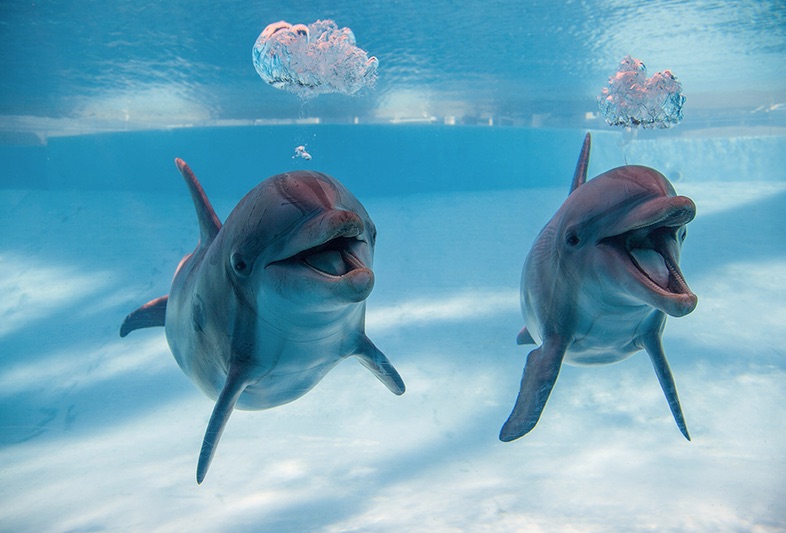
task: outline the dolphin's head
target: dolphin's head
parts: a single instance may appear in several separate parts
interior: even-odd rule
[[[681,246],[686,234],[686,224],[695,217],[695,205],[690,198],[676,195],[672,186],[664,176],[651,168],[640,166],[623,166],[604,173],[576,188],[568,198],[555,219],[559,254],[571,259],[562,263],[572,268],[583,269],[582,276],[586,283],[582,290],[597,292],[596,296],[619,303],[642,302],[673,316],[683,316],[693,311],[697,303],[697,297],[689,288],[679,267]]]
[[[277,175],[264,181],[246,195],[228,217],[223,232],[232,236],[222,247],[223,262],[236,287],[244,287],[254,291],[262,306],[275,306],[297,313],[324,311],[364,301],[374,286],[372,263],[376,229],[367,212],[356,198],[336,180],[324,174],[308,171],[296,171]]]

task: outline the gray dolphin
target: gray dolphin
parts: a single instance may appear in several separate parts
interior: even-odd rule
[[[201,237],[195,251],[183,258],[176,270],[169,295],[151,301],[127,316],[121,327],[120,336],[143,327],[164,326],[168,344],[179,366],[208,397],[217,400],[206,430],[197,467],[197,482],[202,483],[212,459],[219,439],[234,407],[251,410],[271,408],[297,399],[314,387],[338,362],[352,354],[395,394],[403,394],[405,387],[401,377],[383,353],[365,335],[365,301],[374,286],[374,275],[371,269],[376,230],[364,207],[341,183],[325,174],[303,170],[272,176],[251,190],[237,205],[222,226],[195,175],[182,159],[175,160],[194,201]]]
[[[661,337],[667,315],[678,317],[693,312],[698,300],[688,287],[678,265],[682,243],[686,235],[685,225],[695,217],[695,205],[689,198],[677,195],[668,180],[654,169],[641,166],[619,166],[586,182],[591,138],[586,134],[568,198],[538,236],[524,264],[521,288],[521,304],[526,326],[518,335],[518,344],[542,344],[528,355],[515,407],[498,436],[503,441],[515,440],[532,430],[538,421],[564,362],[577,365],[608,364],[624,360],[643,348],[648,353],[677,425],[686,439],[690,440],[672,375],[662,347]]]

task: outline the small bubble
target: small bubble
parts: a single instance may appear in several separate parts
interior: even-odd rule
[[[305,146],[301,145],[302,146],[297,146],[295,149],[295,153],[292,157],[293,159],[296,158],[301,158],[305,160],[311,160],[312,156],[307,152]]]

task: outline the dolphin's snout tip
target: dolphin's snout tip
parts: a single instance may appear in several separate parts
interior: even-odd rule
[[[348,291],[347,296],[350,301],[356,302],[360,302],[366,299],[373,289],[375,282],[375,277],[373,271],[368,268],[360,268],[348,273],[344,277]]]
[[[691,198],[684,196],[675,196],[666,200],[666,205],[664,217],[660,224],[671,226],[684,225],[692,221],[696,215],[696,206]]]
[[[683,213],[687,223],[691,221],[695,218],[696,214],[696,205],[694,201],[690,198],[685,196],[679,196],[679,204]]]
[[[685,308],[685,312],[683,316],[689,314],[695,310],[697,306],[698,302],[698,298],[696,294],[691,293],[687,299]]]
[[[692,293],[683,295],[683,296],[676,305],[675,305],[669,310],[668,314],[676,318],[685,316],[691,313],[696,309],[698,302],[698,296]]]

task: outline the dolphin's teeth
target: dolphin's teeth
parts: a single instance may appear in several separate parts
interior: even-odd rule
[[[662,288],[667,289],[669,284],[670,274],[664,259],[655,249],[634,248],[630,250],[630,254],[639,268],[654,282]]]
[[[691,291],[686,282],[681,271],[677,265],[666,259],[666,265],[670,273],[670,288],[672,292],[686,294],[691,294]]]

